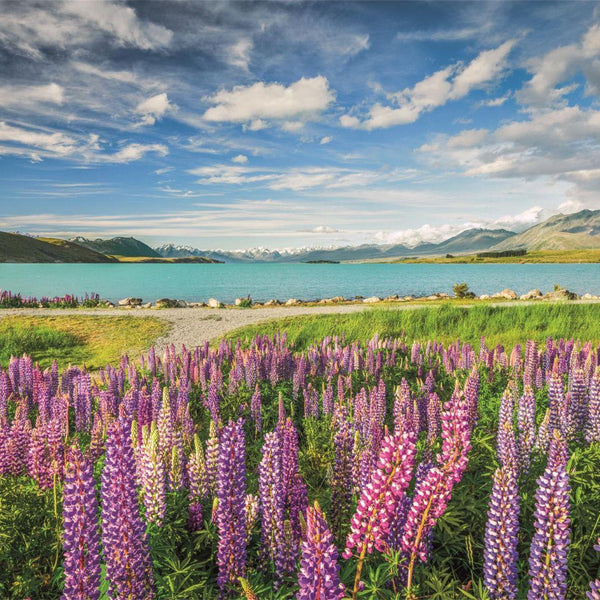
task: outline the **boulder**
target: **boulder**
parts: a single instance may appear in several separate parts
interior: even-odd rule
[[[264,306],[280,306],[281,304],[281,302],[277,299],[272,299],[264,303]]]
[[[513,300],[517,298],[517,294],[512,290],[508,288],[507,288],[496,294],[493,296],[496,297]]]
[[[346,301],[346,299],[344,297],[340,296],[336,296],[330,299],[333,303],[341,303]]]
[[[599,297],[593,295],[589,293],[585,293],[585,294],[581,296],[581,299],[585,300],[589,300],[596,299]]]
[[[370,297],[363,299],[363,303],[368,303],[368,304],[381,302],[381,298],[376,296],[371,296],[373,297]]]
[[[207,306],[210,308],[220,308],[221,306],[221,302],[218,300],[214,298],[210,298],[208,301]]]
[[[147,309],[152,307],[152,303],[150,302],[144,304],[143,303],[142,308],[146,308]]]
[[[559,300],[575,300],[579,298],[577,294],[563,288],[559,288],[561,289],[556,289],[543,295],[542,298],[544,300],[550,300],[554,301]]]
[[[155,301],[155,304],[157,308],[173,308],[177,307],[178,301],[174,299],[166,298],[160,298]]]
[[[533,289],[528,292],[527,293],[520,296],[521,301],[522,300],[527,300],[541,298],[542,294],[540,290],[536,289]]]
[[[404,302],[405,301],[411,301],[415,299],[413,295],[407,295],[403,297]]]
[[[118,302],[119,306],[130,307],[134,307],[141,306],[142,304],[142,298],[129,297],[128,298],[122,299]]]
[[[384,301],[389,302],[395,301],[399,300],[399,297],[396,293],[395,295],[391,295],[385,298]]]
[[[285,302],[285,306],[296,306],[300,304],[301,304],[300,301],[294,298],[290,298]]]
[[[481,300],[486,300],[490,299],[490,295],[484,294],[482,295],[480,295],[479,298]]]

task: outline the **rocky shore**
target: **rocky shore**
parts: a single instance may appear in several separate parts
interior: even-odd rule
[[[459,298],[446,293],[439,292],[426,296],[419,297],[410,295],[405,296],[391,295],[386,297],[372,296],[368,297],[358,296],[351,298],[339,296],[328,298],[307,300],[292,298],[285,300],[273,299],[263,302],[255,302],[249,297],[237,298],[233,304],[227,304],[215,298],[211,298],[206,302],[191,302],[179,299],[163,298],[158,299],[154,302],[144,302],[143,298],[129,297],[123,299],[118,302],[118,307],[133,309],[201,308],[241,308],[285,307],[362,304],[390,304],[447,300],[454,300]],[[600,296],[587,293],[581,296],[563,288],[556,288],[551,291],[544,293],[538,289],[533,289],[525,294],[519,295],[512,289],[506,288],[494,294],[486,294],[478,296],[470,294],[461,298],[475,301],[494,300],[531,300],[546,301],[599,300]],[[110,307],[116,307],[113,303],[106,301],[105,306]]]

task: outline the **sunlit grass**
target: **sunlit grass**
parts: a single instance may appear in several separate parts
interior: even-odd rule
[[[156,339],[166,333],[169,327],[166,321],[153,317],[61,315],[59,316],[40,316],[6,317],[0,321],[0,365],[5,366],[11,355],[28,354],[43,367],[50,366],[54,357],[61,368],[69,364],[84,365],[93,370],[101,367],[108,363],[117,363],[123,353],[136,356],[149,348]]]
[[[569,337],[596,342],[600,341],[600,304],[570,304],[562,303],[510,306],[477,305],[470,308],[454,306],[447,303],[440,306],[402,310],[386,309],[376,309],[349,314],[316,315],[289,317],[265,322],[241,328],[227,334],[229,338],[248,338],[258,334],[272,335],[278,331],[285,331],[298,348],[304,348],[324,336],[343,335],[349,340],[357,339],[366,340],[377,334],[381,337],[398,337],[405,334],[409,340],[424,340],[433,339],[447,343],[460,339],[478,346],[482,335],[490,346],[501,342],[506,348],[533,338],[542,344],[548,337]]]

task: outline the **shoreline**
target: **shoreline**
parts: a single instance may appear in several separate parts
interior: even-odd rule
[[[169,329],[165,335],[157,338],[152,345],[160,352],[172,344],[177,348],[183,346],[192,347],[216,340],[240,328],[280,318],[313,315],[347,314],[372,311],[375,307],[371,304],[356,303],[350,304],[299,306],[275,306],[252,309],[242,309],[231,307],[217,309],[201,308],[194,310],[187,308],[141,309],[122,308],[76,309],[66,309],[12,308],[0,310],[0,320],[21,316],[105,316],[141,318],[152,316],[168,323]],[[514,307],[556,303],[560,301],[549,301],[533,300],[527,301],[515,300],[475,301],[471,299],[451,301],[457,306],[467,308],[479,305]],[[430,307],[441,306],[444,302],[437,302],[381,303],[380,308],[394,311],[417,310]],[[599,304],[600,299],[571,300],[568,304]]]

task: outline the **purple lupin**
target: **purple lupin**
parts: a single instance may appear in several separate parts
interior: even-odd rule
[[[514,468],[503,466],[496,470],[489,502],[488,518],[486,527],[484,553],[484,583],[492,600],[515,600],[517,593],[517,566],[518,554],[517,549],[519,525],[519,502],[517,478]]]
[[[100,540],[98,524],[98,503],[96,495],[92,463],[84,458],[79,448],[76,446],[68,450],[65,481],[63,492],[63,538],[65,583],[61,600],[97,600],[100,596]]]
[[[222,429],[219,442],[217,489],[217,502],[216,519],[219,534],[217,561],[219,568],[217,580],[221,599],[230,596],[233,587],[246,572],[246,524],[245,507],[246,487],[245,440],[242,418],[235,422],[231,421]]]
[[[121,421],[115,421],[109,425],[106,443],[105,461],[102,473],[102,540],[106,562],[106,572],[109,583],[109,593],[111,597],[133,600],[147,600],[155,597],[154,584],[148,542],[144,524],[139,512],[135,482],[135,464],[128,423]]]
[[[344,586],[340,581],[338,560],[338,552],[324,516],[317,502],[307,509],[306,526],[306,534],[302,543],[302,555],[298,577],[299,589],[296,600],[341,600],[344,595]]]
[[[558,431],[554,430],[550,445],[547,467],[538,481],[534,526],[535,532],[530,549],[529,570],[530,586],[527,600],[537,600],[544,598],[555,600],[566,599],[567,553],[570,541],[570,528],[569,477],[567,471],[568,450],[565,440]]]

